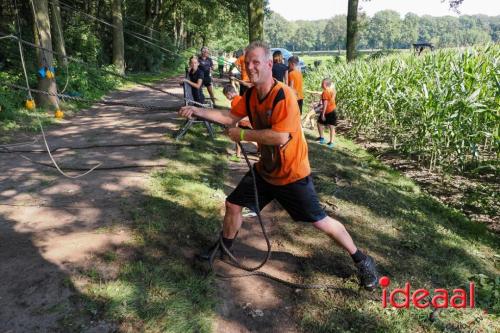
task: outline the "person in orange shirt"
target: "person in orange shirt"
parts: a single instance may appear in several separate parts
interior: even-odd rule
[[[235,63],[234,64],[237,68],[241,74],[241,78],[242,79],[238,80],[240,88],[240,96],[242,96],[246,90],[252,86],[249,79],[245,64],[245,55],[243,52],[237,59]]]
[[[240,101],[243,97],[238,95],[235,88],[230,84],[226,84],[223,89],[223,93],[227,99],[231,101],[231,109],[235,108]],[[237,127],[244,129],[252,129],[249,119],[246,117],[238,122]],[[240,146],[236,143],[234,160],[233,158],[232,161],[239,162],[241,157],[241,150]]]
[[[323,130],[323,126],[328,126],[330,133],[330,140],[327,145],[329,148],[333,148],[334,144],[333,140],[335,133],[335,126],[337,125],[336,102],[335,103],[336,92],[332,82],[330,79],[325,78],[322,82],[322,87],[323,91],[321,97],[322,106],[322,110],[318,117],[317,123],[319,135],[319,137],[315,140],[322,144],[324,143]]]
[[[350,254],[358,270],[361,285],[367,289],[372,290],[378,285],[378,275],[374,260],[359,250],[344,226],[339,221],[327,216],[321,206],[313,184],[309,162],[307,142],[302,129],[299,109],[294,92],[282,83],[273,79],[272,74],[273,59],[269,48],[264,42],[254,41],[246,48],[245,63],[253,87],[248,89],[244,95],[229,113],[225,110],[209,109],[202,109],[192,106],[185,106],[180,109],[179,114],[187,118],[200,116],[228,127],[227,134],[230,139],[236,142],[245,141],[254,141],[259,144],[261,155],[259,160],[255,165],[255,179],[250,171],[245,175],[234,190],[226,199],[226,208],[223,225],[222,240],[225,247],[230,249],[242,223],[242,210],[244,206],[257,213],[275,198],[295,221],[310,222],[313,226],[325,233]],[[249,130],[236,127],[237,122],[248,116],[253,129]],[[208,260],[218,244],[199,254],[200,259]],[[254,186],[255,180],[258,198],[257,204]]]
[[[288,59],[289,70],[288,77],[288,85],[295,91],[298,104],[299,106],[301,116],[302,114],[302,109],[304,96],[303,91],[303,79],[302,74],[298,66],[299,60],[297,56],[293,56]]]

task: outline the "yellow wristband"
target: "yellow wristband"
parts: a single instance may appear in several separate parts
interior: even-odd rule
[[[244,129],[240,129],[240,141],[244,141],[244,135],[245,131]]]

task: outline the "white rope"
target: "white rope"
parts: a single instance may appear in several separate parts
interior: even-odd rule
[[[51,153],[51,150],[48,144],[40,116],[38,112],[37,113],[35,107],[35,112],[42,135],[43,140],[49,156],[52,162],[58,171],[64,176],[71,179],[74,179],[82,177],[88,174],[101,165],[103,164],[100,162],[95,166],[91,169],[84,173],[76,176],[71,176],[65,173],[58,165]],[[24,60],[22,48],[22,45],[19,41],[19,49],[21,56],[21,60],[24,74],[26,79],[27,89],[30,89],[29,84],[26,68]],[[30,0],[34,13],[35,19],[35,23],[38,27],[36,20],[36,13],[34,5],[33,0]],[[30,99],[33,99],[30,90],[29,91]],[[24,158],[30,160],[25,155],[20,155]],[[16,12],[17,15],[17,9]]]
[[[10,38],[14,37],[12,34],[11,35],[7,35],[2,37],[0,37],[0,41],[2,39]]]

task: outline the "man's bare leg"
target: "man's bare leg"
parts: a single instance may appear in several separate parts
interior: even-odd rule
[[[232,247],[232,243],[238,232],[241,227],[242,221],[242,215],[241,215],[243,207],[230,203],[226,200],[226,210],[224,218],[223,227],[223,238],[222,240],[225,246],[229,249]],[[197,257],[202,260],[209,260],[213,252],[220,242],[218,240],[214,245],[198,254]],[[223,257],[222,252],[220,252],[221,259]]]
[[[226,210],[224,218],[223,227],[223,237],[229,239],[234,239],[236,235],[241,227],[243,219],[242,218],[242,208],[244,207],[226,201]]]
[[[358,250],[346,228],[338,221],[328,216],[312,224],[315,225],[314,226],[325,233],[339,245],[345,249],[351,256],[358,270],[358,277],[359,275],[361,285],[366,289],[371,290],[375,289],[378,285],[378,275],[374,259]]]
[[[314,227],[324,232],[339,245],[345,249],[350,255],[354,254],[358,250],[354,243],[350,235],[347,231],[343,224],[336,220],[328,216],[314,223],[313,222]]]

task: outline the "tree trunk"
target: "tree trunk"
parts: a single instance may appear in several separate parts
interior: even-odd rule
[[[42,49],[37,49],[38,65],[39,69],[51,69],[53,62],[52,45],[49,15],[48,2],[47,0],[39,0],[37,1],[33,1],[34,21],[34,32],[35,40]],[[57,93],[56,82],[54,78],[49,78],[45,76],[38,75],[38,90],[45,91],[51,93]],[[38,94],[37,101],[40,106],[54,106],[57,110],[58,106],[58,98],[55,96],[50,96],[42,94]]]
[[[112,7],[113,25],[115,26],[113,29],[113,63],[117,69],[120,74],[124,74],[125,70],[124,44],[123,25],[121,3],[122,0],[112,0]]]
[[[52,0],[51,5],[52,14],[53,22],[53,27],[55,49],[59,54],[55,55],[57,56],[58,63],[67,66],[68,62],[66,57],[65,42],[63,32],[61,17],[59,4],[59,0]]]
[[[257,40],[263,41],[264,37],[264,32],[263,28],[264,24],[264,0],[248,0],[248,17],[249,39],[249,43]]]
[[[358,0],[349,0],[348,3],[347,26],[347,35],[346,56],[348,63],[356,58],[356,49],[358,30],[358,22],[357,18],[358,14]]]

